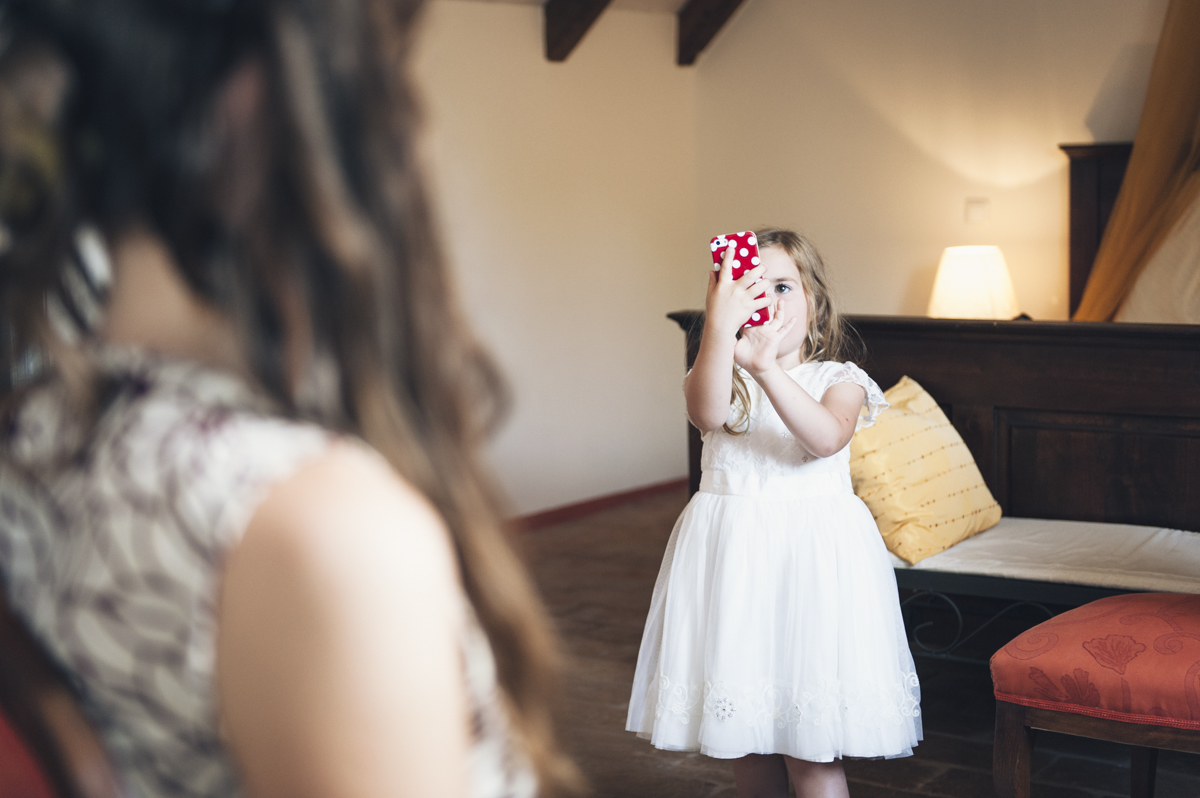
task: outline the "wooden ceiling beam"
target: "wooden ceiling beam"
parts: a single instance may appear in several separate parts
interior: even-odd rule
[[[546,58],[553,62],[564,62],[568,56],[608,5],[611,0],[547,0],[543,5],[545,29]]]
[[[678,46],[677,63],[682,66],[692,65],[698,55],[712,40],[722,28],[741,4],[743,0],[690,0],[678,11]]]

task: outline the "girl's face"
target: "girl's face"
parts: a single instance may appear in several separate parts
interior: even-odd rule
[[[768,284],[768,295],[774,297],[783,309],[786,319],[796,319],[796,323],[781,341],[778,348],[778,360],[788,359],[789,363],[784,367],[790,367],[799,363],[808,328],[808,301],[801,282],[798,268],[786,251],[778,247],[770,247],[760,250],[761,262],[766,268],[762,281]]]

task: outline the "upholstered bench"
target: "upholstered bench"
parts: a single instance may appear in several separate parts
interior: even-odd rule
[[[1200,753],[1200,595],[1169,593],[1137,593],[1101,599],[1056,616],[1013,639],[990,659],[997,707],[994,773],[995,792],[1002,798],[1029,798],[1030,764],[1034,731],[1041,729],[1133,745],[1131,795],[1140,798],[1152,796],[1158,748]]]
[[[912,565],[889,552],[900,587],[1077,606],[1108,595],[1130,592],[1200,593],[1200,533],[1140,525],[1005,517],[995,526]]]

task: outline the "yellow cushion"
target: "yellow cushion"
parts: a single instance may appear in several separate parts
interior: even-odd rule
[[[1001,510],[985,484],[968,448],[936,402],[919,384],[906,376],[884,394],[891,407],[882,412],[874,426],[857,431],[851,443],[851,473],[855,491],[873,513],[889,551],[914,564],[1000,522]]]

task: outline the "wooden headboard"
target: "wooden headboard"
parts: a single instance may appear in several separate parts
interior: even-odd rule
[[[863,367],[885,390],[906,375],[920,383],[941,404],[971,450],[990,489],[1007,515],[1150,525],[1200,531],[1200,327],[1068,322],[976,321],[856,315],[850,319],[869,348]],[[670,314],[690,334],[689,363],[698,344],[700,311]],[[693,486],[699,486],[700,436],[692,429],[690,452]]]
[[[851,319],[869,348],[864,367],[885,389],[906,375],[916,380],[941,404],[971,450],[991,490],[1007,515],[1152,525],[1200,531],[1200,329],[1190,326],[1104,324],[1072,322],[997,322],[861,316]]]

